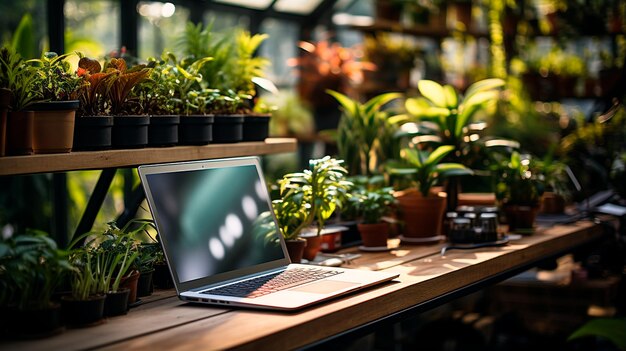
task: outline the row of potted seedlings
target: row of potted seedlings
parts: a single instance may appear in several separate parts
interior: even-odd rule
[[[41,59],[24,60],[16,53],[5,47],[0,54],[0,104],[2,110],[1,155],[22,155],[34,153],[56,153],[74,150],[96,150],[114,148],[139,148],[148,146],[199,145],[211,143],[230,143],[244,141],[263,141],[268,135],[269,115],[252,114],[253,80],[267,61],[252,58],[254,51],[265,37],[251,36],[244,32],[239,35],[250,40],[256,38],[253,45],[232,59],[251,68],[242,70],[218,71],[220,75],[231,74],[232,88],[223,84],[218,88],[210,86],[210,79],[205,74],[212,57],[178,59],[173,53],[164,53],[160,59],[149,59],[148,63],[129,66],[124,58],[111,57],[103,63],[76,53],[80,57],[77,70],[73,72],[67,59],[71,54],[59,55],[50,52],[44,53]]]
[[[52,239],[42,232],[34,231],[0,240],[0,335],[27,338],[49,336],[62,332],[63,326],[80,327],[101,324],[102,318],[126,314],[129,308],[139,303],[140,297],[152,295],[152,286],[157,285],[162,288],[171,288],[171,281],[156,279],[165,273],[169,276],[159,244],[147,239],[145,231],[150,222],[133,222],[121,229],[112,224],[104,231],[86,234],[75,239],[69,249],[60,249]]]

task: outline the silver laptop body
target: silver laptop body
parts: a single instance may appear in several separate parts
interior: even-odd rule
[[[179,298],[186,301],[225,306],[235,306],[279,310],[296,310],[350,292],[394,279],[399,274],[332,267],[322,267],[290,263],[284,240],[280,234],[258,158],[254,157],[235,158],[139,166],[139,173]],[[215,289],[227,290],[231,284],[293,269],[310,269],[329,270],[333,274],[322,279],[263,295],[255,294],[240,297],[214,293]]]

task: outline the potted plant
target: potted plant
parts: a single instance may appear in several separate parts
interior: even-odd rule
[[[180,115],[176,113],[176,103],[175,94],[177,81],[175,76],[170,72],[175,68],[164,59],[158,60],[151,58],[148,61],[148,67],[152,69],[149,78],[138,85],[134,92],[133,96],[138,100],[141,112],[149,115],[150,121],[148,128],[148,145],[153,146],[172,146],[178,144],[178,139],[180,119]]]
[[[4,61],[0,61],[0,157],[5,156],[6,136],[7,120],[7,116],[11,103],[12,94],[9,88],[9,81],[6,72],[6,68],[3,62]],[[5,48],[2,48],[0,54],[0,60],[4,60],[6,57]]]
[[[497,175],[496,186],[496,198],[498,199],[500,207],[505,214],[509,227],[509,231],[525,234],[532,234],[534,230],[534,225],[536,214],[539,208],[540,202],[544,189],[543,175],[539,171],[535,161],[528,155],[521,155],[516,150],[511,154],[510,159],[505,159],[497,165],[495,170]]]
[[[451,145],[455,149],[447,157],[453,162],[463,163],[467,166],[477,166],[469,161],[479,157],[473,156],[474,151],[484,149],[475,145],[486,145],[480,141],[487,138],[480,136],[480,129],[486,128],[480,124],[475,129],[473,124],[477,114],[483,112],[491,104],[495,104],[500,98],[500,89],[506,84],[502,79],[492,78],[476,82],[469,87],[461,97],[451,85],[443,85],[430,80],[422,80],[418,82],[418,90],[422,96],[415,98],[407,98],[405,105],[407,114],[391,117],[392,123],[403,123],[408,122],[417,124],[412,131],[404,132],[400,134],[439,145]],[[458,185],[457,179],[450,179],[447,185],[448,211],[454,211],[457,205]]]
[[[337,145],[340,157],[346,161],[347,167],[351,174],[357,174],[369,176],[377,172],[379,165],[385,162],[383,150],[384,146],[381,140],[386,129],[384,126],[387,122],[387,114],[381,111],[381,107],[393,100],[403,96],[398,93],[388,93],[376,96],[363,104],[335,91],[327,92],[336,99],[342,107],[342,116],[338,128]]]
[[[357,225],[362,239],[363,245],[360,249],[367,251],[387,250],[387,239],[389,235],[389,224],[383,221],[383,216],[390,214],[392,210],[392,206],[395,202],[391,186],[372,190],[368,190],[356,195],[359,199],[358,206],[362,221]]]
[[[564,214],[566,202],[570,199],[571,193],[567,186],[570,181],[566,170],[568,166],[564,162],[554,159],[552,151],[549,151],[545,157],[538,162],[538,168],[540,172],[544,177],[545,187],[545,191],[543,192],[540,210],[542,213],[551,214]]]
[[[57,285],[66,274],[74,270],[68,259],[68,252],[57,248],[56,243],[44,233],[39,231],[30,231],[23,235],[19,235],[6,239],[0,239],[0,307],[7,327],[12,335],[31,337],[39,337],[51,335],[60,331],[62,324],[59,304],[52,301],[52,295]]]
[[[79,92],[80,107],[77,113],[78,117],[75,122],[74,147],[77,150],[93,150],[110,149],[112,146],[112,139],[113,117],[107,109],[106,99],[110,85],[109,83],[114,72],[103,72],[101,64],[97,60],[84,56],[79,59],[77,73],[85,82],[82,86]]]
[[[400,207],[400,216],[404,223],[404,233],[401,239],[406,242],[419,244],[437,242],[441,239],[441,230],[446,198],[431,193],[431,188],[438,181],[446,177],[472,174],[471,170],[458,163],[445,163],[441,161],[455,149],[453,145],[441,145],[431,152],[420,149],[415,145],[402,150],[401,154],[404,163],[393,162],[388,165],[390,174],[408,176],[417,186],[396,194]]]
[[[127,64],[124,58],[111,58],[105,64],[103,69],[105,73],[112,73],[107,82],[108,88],[106,91],[106,100],[110,108],[110,114],[114,116],[112,135],[112,146],[119,148],[138,148],[145,147],[148,142],[148,129],[149,119],[147,115],[132,115],[128,112],[137,111],[138,101],[129,99],[132,89],[150,76],[151,69],[144,65],[138,65],[128,68]]]
[[[352,184],[344,179],[347,170],[340,165],[344,162],[327,156],[323,158],[309,161],[309,168],[301,172],[286,174],[278,181],[281,198],[274,201],[274,208],[282,232],[287,240],[296,239],[300,237],[303,231],[315,224],[315,234],[307,245],[313,246],[306,259],[313,259],[317,253],[321,241],[320,234],[327,220],[342,203],[342,199],[346,196]]]
[[[33,153],[32,137],[33,135],[33,113],[30,108],[40,97],[39,92],[33,87],[36,79],[36,73],[31,65],[26,65],[20,55],[10,49],[3,47],[0,51],[0,70],[2,78],[12,95],[10,109],[7,115],[6,128],[6,155],[27,155]]]

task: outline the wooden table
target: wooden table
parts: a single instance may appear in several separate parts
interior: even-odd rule
[[[285,313],[191,305],[178,300],[172,291],[160,291],[145,299],[144,303],[133,309],[125,316],[109,318],[103,325],[80,329],[70,329],[55,337],[33,341],[0,342],[0,350],[68,350],[93,348],[109,350],[161,349],[172,350],[198,350],[235,348],[251,350],[283,350],[308,346],[372,326],[433,307],[448,300],[474,291],[531,267],[540,260],[562,254],[575,248],[601,238],[604,233],[602,226],[587,221],[540,230],[532,236],[524,237],[505,246],[468,250],[450,250],[443,256],[439,253],[443,244],[428,246],[399,245],[398,239],[391,239],[391,244],[399,246],[390,252],[364,253],[349,266],[360,269],[395,271],[401,274],[397,280],[359,293],[355,293],[296,313]],[[359,251],[354,247],[346,252]]]

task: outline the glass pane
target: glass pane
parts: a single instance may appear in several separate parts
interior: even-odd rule
[[[210,11],[205,14],[204,19],[205,24],[213,23],[212,31],[219,32],[227,33],[232,31],[233,27],[238,27],[246,29],[249,27],[249,17],[244,15],[240,15],[235,13],[212,11]]]
[[[272,63],[266,71],[267,78],[271,80],[280,87],[292,87],[295,83],[295,76],[292,68],[287,66],[286,62],[290,58],[297,57],[298,32],[299,30],[297,23],[270,19],[266,19],[261,26],[261,32],[269,34],[269,37],[262,45],[259,51],[260,56],[268,57]]]
[[[120,9],[118,1],[101,1],[97,0],[91,1],[67,0],[65,4],[64,11],[66,19],[66,29],[65,33],[66,47],[67,52],[78,50],[91,57],[101,57],[111,51],[119,49],[120,41]]]
[[[215,0],[215,2],[224,3],[254,9],[267,9],[267,8],[272,2],[272,0]]]
[[[138,4],[137,8],[139,15],[139,58],[144,59],[151,57],[159,57],[164,50],[176,52],[176,43],[184,29],[189,16],[189,9],[181,5],[175,5],[171,3],[153,2],[147,2],[143,1]]]
[[[3,45],[10,45],[13,40],[14,45],[24,58],[33,58],[38,57],[48,48],[47,33],[46,0],[28,0],[26,1],[4,1],[0,2],[0,40]],[[20,26],[19,35],[17,30]],[[23,23],[20,27],[22,21]]]
[[[277,0],[273,7],[277,11],[281,12],[285,12],[297,14],[309,14],[315,10],[321,2],[321,0]]]

